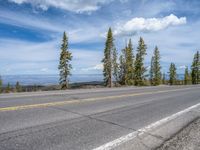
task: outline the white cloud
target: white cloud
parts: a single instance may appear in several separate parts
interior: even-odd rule
[[[83,71],[98,70],[102,70],[103,68],[103,64],[101,63],[102,64],[98,64],[94,66],[86,68],[82,68]]]
[[[0,56],[0,61],[1,65],[0,68],[1,74],[37,74],[39,73],[54,74],[58,72],[57,66],[58,67],[60,51],[59,45],[59,41],[55,40],[46,42],[34,42],[24,41],[12,39],[1,39],[0,37],[0,52],[2,52]],[[71,62],[74,69],[72,71],[73,74],[80,73],[78,74],[84,73],[88,73],[98,71],[100,70],[102,66],[100,65],[95,65],[100,63],[103,56],[103,51],[97,50],[91,49],[93,50],[85,49],[70,49],[72,48],[68,49],[72,52],[73,57],[72,62]],[[88,69],[83,72],[82,68],[89,68],[91,69]],[[89,67],[93,66],[92,68]]]
[[[48,72],[49,69],[47,68],[41,68],[41,70],[39,71],[44,72]]]
[[[122,26],[117,27],[115,31],[114,32],[115,35],[133,35],[138,33],[139,32],[149,32],[162,30],[167,28],[171,26],[175,26],[179,25],[186,24],[186,17],[182,17],[178,18],[178,17],[172,14],[163,18],[134,18],[130,20],[127,22]]]
[[[181,66],[179,66],[179,69],[186,69],[188,67],[184,65]]]
[[[36,7],[40,8],[44,10],[46,10],[50,7],[54,7],[70,11],[80,13],[84,12],[88,12],[95,11],[99,9],[101,5],[111,2],[113,0],[10,0],[8,1],[16,3],[18,4],[29,3]]]
[[[28,15],[26,15],[14,12],[8,11],[4,11],[0,10],[0,22],[21,27],[27,27],[31,29],[40,29],[47,30],[55,32],[63,32],[66,28],[62,25],[58,24],[43,18],[41,19]]]
[[[100,33],[103,32],[105,27],[103,25],[97,29],[96,26],[91,25],[89,22],[86,22],[83,20],[76,21],[78,20],[73,21],[73,26],[69,26],[67,22],[63,21],[64,22],[53,21],[55,20],[51,18],[47,18],[32,16],[28,14],[17,13],[10,11],[8,11],[0,10],[0,23],[12,25],[19,27],[26,28],[32,30],[41,30],[41,34],[45,36],[49,36],[51,38],[60,40],[61,37],[62,39],[62,35],[63,31],[66,31],[69,37],[70,44],[71,43],[78,43],[86,41],[88,42],[92,41],[93,42],[98,41],[100,37],[101,39]],[[48,34],[47,34],[46,31],[52,32]],[[90,34],[87,33],[90,32]]]
[[[9,39],[0,39],[0,51],[5,53],[1,53],[0,58],[2,60],[4,60],[8,62],[15,62],[13,61],[24,62],[26,61],[31,62],[38,62],[53,61],[57,60],[57,59],[59,52],[59,48],[57,44],[57,41],[43,42],[39,43],[23,41],[19,40]]]

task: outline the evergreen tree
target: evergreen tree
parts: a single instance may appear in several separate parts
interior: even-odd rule
[[[125,85],[125,78],[126,70],[125,72],[126,67],[125,54],[124,56],[125,50],[122,50],[122,53],[120,57],[119,58],[119,82],[121,85]]]
[[[200,82],[200,55],[198,50],[197,52],[194,56],[194,57],[191,69],[192,71],[191,75],[192,77],[192,84],[199,84]]]
[[[133,85],[134,83],[134,59],[133,52],[133,48],[132,43],[130,38],[128,45],[127,47],[126,45],[125,52],[126,61],[125,59],[126,63],[126,67],[125,65],[126,69],[124,70],[126,70],[125,77],[125,84],[128,85]]]
[[[117,61],[117,56],[116,49],[114,45],[114,40],[112,32],[112,30],[110,27],[107,34],[107,39],[105,45],[104,53],[104,57],[102,61],[103,63],[103,68],[104,82],[105,86],[110,87],[112,87],[112,75],[114,75],[116,79],[118,75],[117,76],[117,71],[116,71],[118,67],[117,63],[116,59]]]
[[[2,90],[3,86],[2,88],[3,84],[2,79],[0,75],[0,93],[2,93],[3,89]]]
[[[149,71],[150,79],[149,77],[150,81],[150,84],[153,85],[154,73],[154,56],[152,56],[151,60],[150,73]]]
[[[166,78],[165,75],[166,77],[165,73],[163,73],[162,78],[162,84],[166,84]]]
[[[17,80],[15,87],[16,92],[22,92],[22,88],[19,82]]]
[[[7,93],[11,92],[11,88],[10,83],[8,83],[6,88],[5,91]]]
[[[177,76],[176,71],[176,67],[174,63],[171,63],[169,71],[169,81],[170,85],[175,85],[176,83]]]
[[[59,66],[58,68],[60,71],[60,82],[59,82],[61,86],[61,89],[67,89],[69,86],[69,77],[71,74],[70,72],[72,68],[72,64],[71,66],[70,62],[72,59],[72,54],[73,53],[69,52],[68,47],[68,38],[65,32],[64,31],[63,38],[61,47],[60,60]]]
[[[188,68],[188,67],[185,68],[184,81],[185,86],[186,85],[190,84],[190,79],[191,81],[190,77],[190,74]]]
[[[155,86],[160,84],[161,80],[161,71],[160,58],[160,54],[157,46],[156,45],[154,52],[153,60],[151,61],[153,61],[152,64],[152,68],[151,68],[153,73],[152,84],[153,85]]]
[[[146,68],[144,66],[144,58],[146,54],[146,48],[147,50],[146,44],[145,44],[143,39],[140,36],[139,45],[138,43],[136,58],[134,67],[135,67],[134,75],[134,79],[135,85],[144,85],[145,76]]]
[[[113,57],[112,61],[113,67],[113,76],[115,80],[116,83],[120,82],[119,81],[119,64],[117,62],[118,56],[117,55],[117,51],[115,47],[113,50]]]

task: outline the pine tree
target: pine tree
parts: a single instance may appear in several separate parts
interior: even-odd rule
[[[22,88],[19,82],[17,80],[15,87],[16,92],[21,92],[22,90]]]
[[[2,93],[3,89],[2,88],[3,84],[1,76],[0,77],[0,93]]]
[[[170,85],[175,85],[176,83],[177,76],[176,71],[176,67],[174,63],[171,63],[169,71],[169,81]]]
[[[11,90],[10,83],[8,83],[6,88],[5,91],[7,93],[11,92]]]
[[[153,85],[154,73],[154,56],[152,56],[151,61],[151,63],[149,75],[150,77],[149,76],[150,82],[150,84]]]
[[[110,27],[107,34],[107,39],[105,45],[104,53],[104,57],[102,61],[103,63],[103,68],[104,82],[105,86],[110,87],[112,87],[112,77],[114,74],[114,76],[117,80],[117,71],[116,71],[118,67],[117,62],[117,56],[116,49],[114,45],[114,40],[112,32],[112,30]]]
[[[146,68],[144,66],[144,58],[146,54],[146,48],[147,50],[146,44],[145,44],[143,39],[140,36],[139,45],[138,43],[136,58],[134,67],[135,67],[134,75],[134,79],[135,85],[144,85],[145,76]]]
[[[199,84],[200,82],[200,55],[198,50],[197,52],[194,56],[194,57],[191,69],[192,71],[191,75],[192,77],[192,84]]]
[[[160,54],[157,46],[156,45],[154,52],[154,54],[153,59],[154,57],[152,64],[153,62],[152,66],[153,64],[152,68],[153,72],[153,77],[152,82],[153,80],[152,84],[155,86],[159,85],[161,82],[161,71],[160,58]]]
[[[120,57],[119,58],[119,84],[124,85],[125,85],[125,76],[126,70],[125,72],[126,67],[125,54],[124,56],[125,50],[122,50],[122,53]]]
[[[130,38],[128,45],[127,47],[126,45],[125,52],[126,61],[125,59],[126,63],[126,64],[125,68],[126,67],[125,71],[126,69],[125,78],[125,84],[128,85],[133,85],[134,83],[134,61],[133,48],[132,43]]]
[[[115,80],[116,83],[120,82],[119,81],[119,64],[117,62],[118,57],[117,54],[118,56],[117,51],[115,47],[113,50],[113,57],[112,61],[113,67],[113,76]]]
[[[185,69],[184,80],[184,84],[187,85],[190,83],[190,74],[187,66]]]
[[[60,71],[60,81],[61,89],[67,89],[69,86],[69,77],[71,74],[70,72],[72,68],[72,64],[71,66],[70,62],[72,59],[72,54],[73,53],[69,52],[68,47],[68,38],[65,32],[64,31],[63,38],[61,47],[60,60],[59,66],[58,68]]]

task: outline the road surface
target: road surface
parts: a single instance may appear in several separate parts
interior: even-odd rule
[[[120,137],[128,134],[159,120],[200,102],[200,86],[160,86],[158,87],[130,87],[107,89],[109,88],[58,91],[27,93],[11,94],[0,94],[0,150],[91,150],[101,146]]]

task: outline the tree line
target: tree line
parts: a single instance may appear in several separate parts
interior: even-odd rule
[[[146,55],[147,47],[142,37],[140,37],[136,51],[136,55],[134,55],[133,46],[131,39],[129,39],[128,43],[121,52],[121,56],[118,56],[117,50],[115,46],[114,41],[113,33],[111,28],[108,29],[105,45],[104,52],[104,56],[102,60],[103,66],[104,85],[107,87],[122,85],[126,85],[128,86],[132,85],[139,86],[149,85],[156,86],[162,84],[176,85],[179,84],[200,84],[200,55],[198,50],[194,56],[194,58],[191,67],[191,73],[188,67],[185,68],[184,80],[178,79],[177,74],[177,69],[175,64],[173,63],[170,64],[168,75],[169,75],[169,79],[166,79],[166,74],[161,72],[162,67],[160,63],[161,57],[159,50],[157,46],[155,47],[153,55],[151,59],[151,64],[149,73],[147,73],[147,68],[144,64],[144,60]],[[66,34],[64,31],[63,38],[61,47],[60,62],[59,66],[60,74],[60,83],[61,89],[67,89],[69,86],[69,78],[72,67],[71,63],[72,57],[72,53],[68,49],[68,39]]]
[[[150,71],[147,74],[147,67],[145,67],[144,62],[145,56],[147,55],[146,50],[147,52],[147,46],[144,41],[142,37],[140,37],[137,48],[136,55],[134,55],[133,50],[133,45],[130,38],[128,43],[122,51],[118,59],[117,53],[111,28],[110,27],[107,33],[107,38],[105,43],[104,56],[102,61],[103,65],[103,69],[104,81],[105,86],[110,87],[118,85],[130,85],[141,86],[149,84],[155,86],[162,84],[169,84],[171,85],[182,84],[181,82],[186,85],[189,84],[200,84],[200,55],[198,50],[194,56],[194,58],[191,67],[191,73],[188,67],[185,68],[184,80],[180,81],[177,77],[177,69],[175,64],[171,62],[169,69],[169,78],[167,81],[165,73],[162,74],[161,70],[162,68],[160,63],[161,57],[159,50],[157,46],[155,47],[153,55],[151,59]]]
[[[120,55],[118,56],[117,50],[115,46],[114,41],[113,33],[111,28],[108,29],[105,45],[104,52],[104,56],[102,60],[103,66],[104,86],[108,87],[117,86],[129,86],[133,85],[138,86],[150,85],[155,86],[162,84],[167,84],[171,85],[184,84],[186,85],[191,84],[200,84],[200,56],[199,51],[196,52],[190,70],[187,66],[185,69],[184,80],[177,79],[177,69],[175,64],[173,63],[170,64],[168,75],[170,76],[166,80],[166,74],[161,72],[162,67],[160,63],[161,59],[159,48],[156,45],[151,60],[149,72],[147,74],[147,68],[144,63],[145,57],[147,54],[147,46],[145,43],[144,38],[140,37],[136,51],[136,54],[134,54],[133,45],[130,38],[128,42],[122,50]],[[69,78],[71,74],[72,66],[71,62],[72,60],[72,54],[69,50],[68,42],[68,38],[66,32],[63,33],[62,43],[60,49],[60,56],[58,68],[59,70],[59,77],[60,75],[59,81],[60,89],[65,89],[69,88]],[[11,87],[9,83],[3,89],[3,82],[0,76],[0,93],[5,92],[7,93],[12,91],[17,92],[22,92],[22,86],[17,81],[15,87]]]
[[[18,81],[16,82],[15,86],[11,86],[10,83],[6,83],[8,84],[4,87],[3,86],[3,82],[1,76],[0,77],[0,93],[4,93],[17,92],[22,92],[22,87]]]

